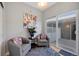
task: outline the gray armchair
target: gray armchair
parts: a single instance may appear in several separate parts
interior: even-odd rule
[[[49,47],[49,40],[47,35],[45,34],[39,34],[38,36],[37,34],[36,40],[36,44],[39,46],[45,46]]]
[[[23,39],[21,40],[27,41],[25,44],[25,41],[23,45],[23,43],[20,45],[16,45],[13,41],[15,38],[10,39],[8,42],[8,46],[10,55],[13,56],[25,56],[31,48],[31,41],[26,39],[27,38],[20,37]]]

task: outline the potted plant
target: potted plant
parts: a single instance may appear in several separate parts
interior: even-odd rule
[[[30,27],[32,28],[28,28],[29,34],[30,32],[31,40],[32,38],[36,32],[35,29],[35,27]]]

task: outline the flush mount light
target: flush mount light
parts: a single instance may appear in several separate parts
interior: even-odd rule
[[[38,5],[40,8],[46,8],[48,5],[48,3],[46,2],[39,2]]]
[[[70,25],[68,24],[67,23],[66,28],[70,28]]]

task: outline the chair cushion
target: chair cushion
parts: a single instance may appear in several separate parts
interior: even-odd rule
[[[41,39],[37,41],[41,42],[47,42],[47,40],[45,39]]]

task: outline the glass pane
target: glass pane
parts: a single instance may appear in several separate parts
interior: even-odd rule
[[[53,46],[51,45],[56,46],[56,18],[50,18],[52,19],[48,19],[47,22],[47,34],[49,38],[50,45]]]
[[[75,34],[76,30],[76,16],[75,15],[77,14],[70,12],[71,13],[67,12],[69,13],[63,14],[64,16],[61,15],[61,18],[59,15],[58,20],[58,25],[59,35],[60,33],[58,40],[59,46],[63,48],[64,49],[68,50],[68,51],[76,53],[76,32]],[[72,17],[71,18],[71,16],[72,16]]]

